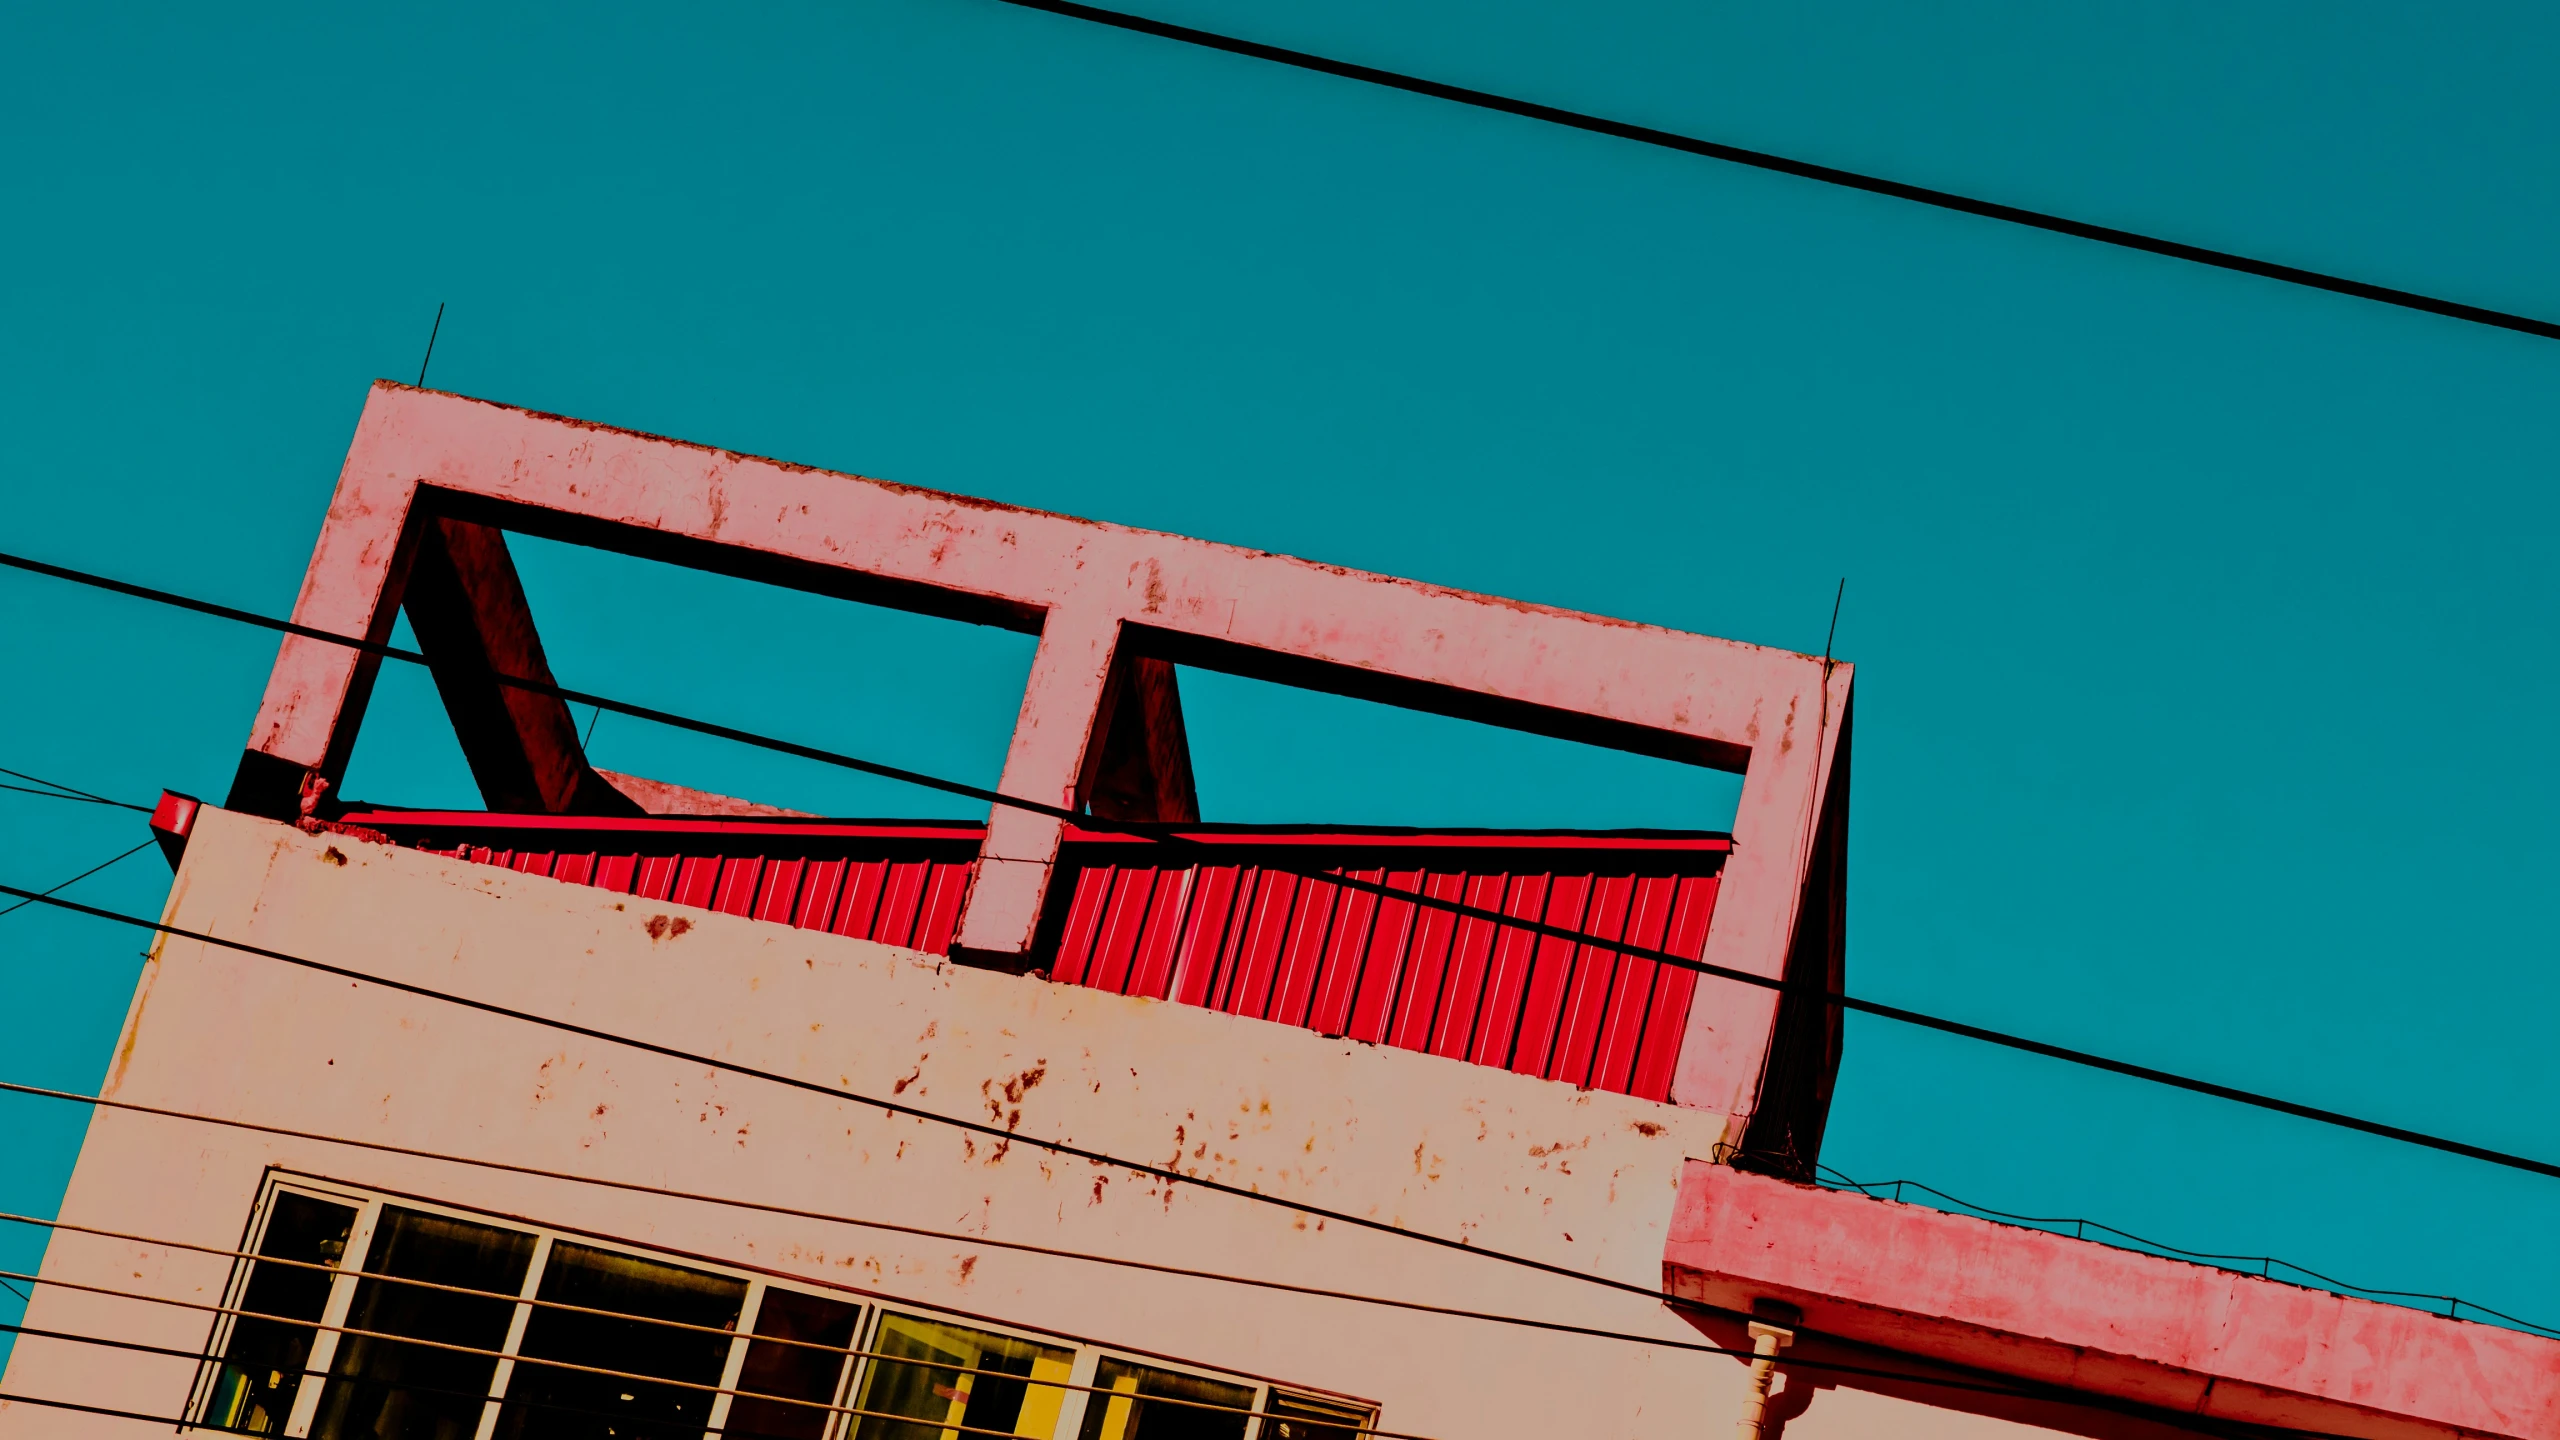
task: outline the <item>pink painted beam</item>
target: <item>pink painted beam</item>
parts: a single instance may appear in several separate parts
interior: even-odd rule
[[[2377,1437],[2560,1436],[2560,1342],[1975,1218],[1798,1185],[1693,1160],[1685,1167],[1663,1262],[1667,1292],[1739,1310],[1765,1298],[1800,1306],[1807,1330],[1932,1360],[2026,1378],[2176,1412],[2288,1428]]]
[[[1837,867],[1812,863],[1818,842],[1845,838],[1845,808],[1826,801],[1841,771],[1852,667],[1799,654],[1448,589],[1261,552],[821,471],[383,382],[370,394],[294,613],[302,624],[377,639],[388,633],[423,527],[443,517],[526,531],[818,591],[1031,631],[1041,636],[999,787],[1006,794],[1058,807],[1086,804],[1098,775],[1120,773],[1101,752],[1117,675],[1138,659],[1204,665],[1739,771],[1745,780],[1705,960],[1762,975],[1819,978],[1837,969],[1839,927],[1825,923],[1810,947],[1796,945],[1799,914],[1835,915]],[[290,637],[283,642],[232,796],[233,808],[285,814],[306,770],[338,778],[363,709],[373,666],[342,647]],[[1824,1045],[1792,1045],[1777,1072],[1769,1068],[1777,1004],[1771,993],[1713,981],[1698,985],[1672,1092],[1684,1104],[1726,1112],[1740,1128],[1761,1106],[1766,1074],[1787,1107],[1823,1092]],[[998,807],[960,924],[959,952],[995,962],[1027,954],[1046,900],[1060,832],[1057,820]],[[1151,735],[1163,782],[1143,803],[1181,809],[1169,730]]]

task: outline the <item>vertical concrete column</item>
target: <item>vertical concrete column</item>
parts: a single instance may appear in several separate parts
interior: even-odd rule
[[[1794,950],[1827,788],[1833,782],[1854,667],[1787,655],[1772,668],[1755,721],[1743,792],[1732,826],[1735,841],[1703,957],[1710,964],[1777,978],[1819,978],[1824,968]],[[1672,1089],[1675,1104],[1727,1114],[1726,1154],[1741,1151],[1761,1102],[1780,1011],[1779,993],[1701,976],[1692,993],[1691,1012]],[[1838,839],[1845,845],[1845,811]]]
[[[1090,749],[1095,746],[1121,627],[1117,616],[1061,606],[1048,612],[998,789],[1003,794],[1054,807],[1075,808]],[[998,804],[992,810],[977,873],[960,920],[954,955],[980,963],[1020,963],[1031,947],[1058,852],[1063,823],[1055,817]]]
[[[418,487],[415,472],[398,461],[399,429],[377,393],[363,413],[291,616],[300,626],[381,643],[390,638],[411,553],[409,522]],[[333,783],[342,777],[380,660],[350,647],[288,634],[283,640],[226,807],[281,819],[294,815],[304,775],[315,770]]]

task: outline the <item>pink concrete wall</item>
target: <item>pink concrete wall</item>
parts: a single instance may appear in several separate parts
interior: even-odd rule
[[[1009,1083],[1019,1095],[1020,1128],[1647,1285],[1656,1284],[1684,1163],[1721,1139],[1725,1118],[1195,1009],[942,964],[864,942],[667,906],[210,810],[199,821],[168,908],[175,924],[980,1118]],[[1028,1241],[1685,1339],[1697,1332],[1655,1303],[1237,1199],[1165,1187],[1033,1150],[192,943],[168,941],[145,971],[107,1087],[117,1097],[341,1134]],[[230,1247],[267,1167],[277,1166],[819,1278],[1187,1360],[1379,1399],[1387,1428],[1452,1438],[1722,1434],[1739,1411],[1744,1371],[1734,1360],[1160,1277],[104,1111],[93,1123],[62,1214],[81,1223]],[[20,1342],[4,1381],[10,1391],[169,1412],[183,1404],[192,1366],[31,1339]],[[61,1234],[48,1251],[45,1274],[210,1301],[229,1268],[218,1259]],[[1788,1430],[1798,1440],[1880,1433],[1989,1437],[2023,1428],[1886,1395],[1823,1391]],[[28,1323],[192,1348],[205,1340],[205,1316],[41,1287]],[[146,1425],[5,1405],[0,1436],[156,1434]]]

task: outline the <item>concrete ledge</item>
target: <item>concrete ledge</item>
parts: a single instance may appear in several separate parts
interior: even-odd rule
[[[1738,1309],[1764,1297],[1800,1305],[1807,1329],[1856,1342],[2216,1419],[2360,1436],[2560,1436],[2560,1342],[1988,1221],[1774,1180],[1695,1160],[1685,1167],[1663,1263],[1669,1293]]]

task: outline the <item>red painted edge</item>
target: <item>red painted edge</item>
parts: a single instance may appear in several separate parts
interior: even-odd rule
[[[1376,827],[1311,830],[1237,827],[1216,829],[1185,829],[1166,832],[1176,838],[1204,845],[1393,848],[1398,847],[1530,851],[1620,851],[1730,854],[1734,846],[1730,836],[1690,833],[1546,831],[1423,830]],[[1089,831],[1069,824],[1061,839],[1072,844],[1148,844],[1149,837],[1116,832]]]
[[[681,816],[610,817],[470,811],[370,808],[347,811],[341,822],[389,831],[416,830],[526,831],[607,834],[834,837],[981,841],[987,827],[969,821],[789,819]],[[1196,844],[1218,846],[1341,848],[1438,848],[1514,851],[1625,851],[1651,853],[1731,854],[1731,836],[1690,832],[1425,830],[1388,827],[1334,827],[1319,829],[1240,826],[1169,831],[1170,835]],[[1067,844],[1151,844],[1146,836],[1068,826],[1062,837]]]
[[[201,804],[196,798],[172,791],[163,790],[150,817],[149,828],[174,871],[183,855],[186,843]]]
[[[985,826],[970,822],[902,821],[797,821],[768,818],[684,817],[610,817],[489,812],[368,809],[348,811],[340,821],[391,832],[418,831],[490,833],[533,832],[650,836],[809,837],[943,840],[974,845],[982,841]]]
[[[1685,1167],[1663,1260],[1666,1292],[1737,1310],[1765,1298],[1799,1305],[1808,1331],[2166,1409],[2242,1422],[2363,1436],[2560,1436],[2560,1341],[1926,1208],[1784,1182],[1693,1159]]]

